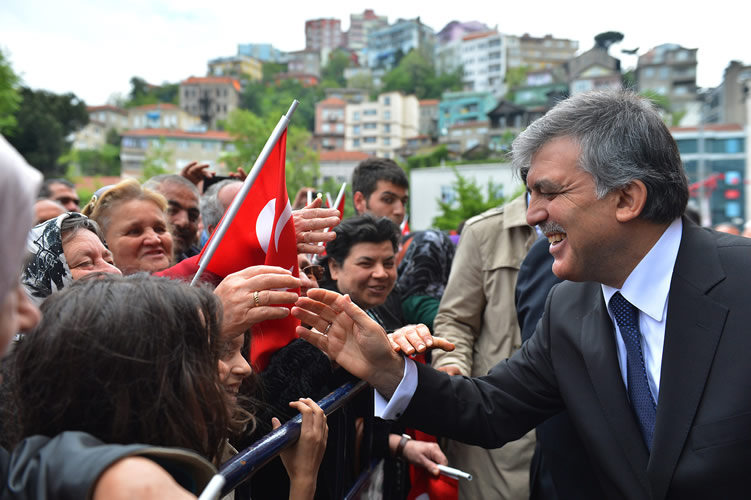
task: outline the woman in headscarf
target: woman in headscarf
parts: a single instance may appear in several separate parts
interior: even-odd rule
[[[66,213],[35,226],[31,231],[27,239],[26,249],[30,256],[22,274],[22,283],[28,295],[36,304],[40,304],[49,295],[69,285],[75,280],[92,273],[122,274],[114,264],[112,254],[106,246],[99,227],[94,221],[79,213]]]

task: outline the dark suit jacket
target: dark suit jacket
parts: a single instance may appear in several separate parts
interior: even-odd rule
[[[751,301],[745,293],[751,282],[751,240],[702,229],[684,220],[683,233],[670,288],[653,449],[650,456],[640,434],[619,369],[613,328],[598,283],[562,283],[552,289],[536,333],[512,358],[498,364],[487,376],[474,379],[449,376],[418,365],[419,385],[403,418],[428,432],[487,447],[496,447],[519,437],[551,415],[566,408],[594,464],[607,498],[654,499],[747,498],[751,485]]]

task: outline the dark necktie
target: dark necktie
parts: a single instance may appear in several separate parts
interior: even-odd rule
[[[647,447],[651,451],[656,415],[656,406],[649,385],[641,344],[641,335],[638,318],[638,310],[617,291],[610,300],[610,306],[618,324],[627,352],[627,376],[628,394],[631,405],[638,419],[642,434]]]

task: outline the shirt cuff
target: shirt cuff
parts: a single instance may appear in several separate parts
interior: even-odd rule
[[[387,401],[378,391],[374,391],[375,405],[375,416],[387,420],[395,420],[401,417],[403,413],[409,404],[416,390],[418,377],[415,362],[406,356],[403,377],[396,389],[390,400]]]

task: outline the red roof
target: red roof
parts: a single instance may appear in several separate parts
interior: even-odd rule
[[[320,162],[351,161],[361,161],[370,157],[371,155],[367,153],[355,151],[333,150],[326,151],[320,151],[319,156]]]
[[[319,102],[318,104],[319,106],[323,105],[330,106],[344,106],[348,103],[344,100],[336,97],[330,97]]]
[[[163,137],[168,138],[191,139],[212,139],[226,141],[234,140],[228,132],[224,131],[209,130],[204,132],[197,132],[178,130],[159,128],[152,128],[150,129],[136,129],[125,131],[121,134],[124,137],[152,137],[156,138]]]
[[[704,129],[708,131],[715,131],[719,132],[728,131],[743,131],[743,127],[738,124],[705,124]],[[671,133],[682,132],[689,132],[698,131],[698,127],[695,126],[691,127],[670,127],[669,129]]]
[[[496,31],[487,31],[483,32],[477,32],[471,33],[464,35],[462,39],[465,41],[481,38],[484,38],[490,36],[496,35],[499,33]]]
[[[87,106],[86,108],[89,113],[93,112],[102,111],[110,111],[118,113],[123,115],[127,115],[127,111],[123,109],[116,106],[108,105],[102,105],[98,106]]]
[[[150,104],[138,106],[129,109],[134,110],[140,110],[144,111],[154,109],[171,110],[175,110],[180,108],[172,103],[156,103],[154,104]]]
[[[439,104],[441,102],[437,99],[424,99],[419,101],[419,105],[422,106],[434,106]]]
[[[241,86],[238,80],[232,77],[219,76],[196,77],[192,76],[182,82],[181,85],[206,85],[227,84],[232,85],[239,93],[241,90]]]

